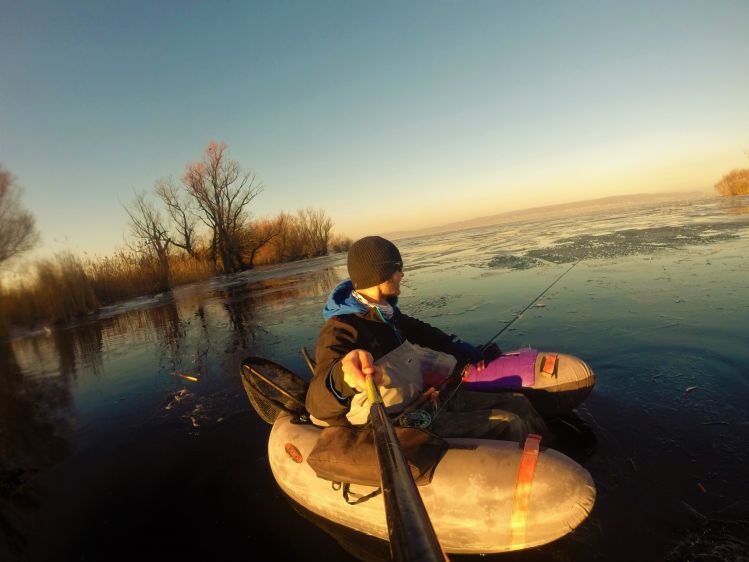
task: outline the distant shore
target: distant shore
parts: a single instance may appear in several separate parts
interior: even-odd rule
[[[659,202],[688,201],[716,197],[715,193],[709,190],[701,191],[646,193],[613,196],[516,210],[459,221],[418,229],[393,231],[381,234],[386,238],[393,239],[406,239],[431,234],[436,234],[508,223],[524,221],[535,218],[550,217],[560,217],[572,214],[590,213],[600,210],[609,210],[617,208],[631,208],[639,205]]]

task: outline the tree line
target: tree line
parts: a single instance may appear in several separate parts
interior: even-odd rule
[[[723,196],[744,195],[749,194],[749,169],[735,169],[723,176],[723,177],[714,187],[719,194]],[[749,156],[749,152],[747,152],[747,156]]]
[[[160,289],[171,286],[170,249],[175,248],[196,259],[210,260],[217,271],[228,273],[242,271],[263,263],[275,263],[325,255],[331,250],[343,250],[351,243],[346,238],[332,238],[333,222],[322,209],[301,209],[295,214],[282,213],[273,219],[251,220],[249,205],[264,189],[252,171],[244,171],[238,161],[229,158],[225,143],[210,142],[201,161],[189,164],[179,183],[167,178],[157,181],[154,188],[155,199],[162,204],[160,210],[147,193],[140,193],[126,208],[130,221],[130,233],[135,243],[133,249],[151,257],[158,266]]]
[[[333,234],[333,221],[322,209],[302,208],[295,213],[283,212],[272,218],[253,218],[250,205],[265,189],[253,171],[244,171],[239,162],[229,157],[225,143],[210,142],[200,161],[188,164],[178,183],[170,178],[157,180],[151,192],[141,191],[123,207],[128,217],[128,242],[125,248],[103,258],[85,260],[67,253],[48,259],[37,260],[33,268],[35,275],[0,292],[0,337],[13,325],[31,325],[38,322],[63,321],[119,300],[164,291],[176,285],[210,277],[216,274],[240,272],[261,265],[309,258],[347,250],[352,242],[349,238]],[[12,174],[0,166],[0,265],[33,248],[39,240],[34,217],[21,203],[21,190]]]

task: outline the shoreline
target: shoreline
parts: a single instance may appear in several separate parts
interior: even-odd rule
[[[658,202],[673,202],[682,201],[689,202],[698,200],[716,198],[721,196],[708,191],[699,191],[644,193],[628,195],[617,195],[557,204],[532,207],[495,214],[418,229],[393,231],[380,234],[384,237],[395,240],[403,240],[427,235],[448,233],[463,230],[493,226],[499,224],[507,224],[524,221],[535,218],[559,218],[573,214],[590,213],[598,211],[610,211],[618,208],[629,209]]]

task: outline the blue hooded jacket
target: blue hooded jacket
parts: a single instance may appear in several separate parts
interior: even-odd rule
[[[394,308],[394,316],[386,320],[376,307],[370,308],[352,296],[353,286],[352,280],[345,280],[333,289],[323,309],[325,323],[321,329],[316,346],[316,360],[315,373],[308,390],[306,401],[308,411],[318,419],[335,424],[346,423],[345,416],[355,390],[345,383],[341,360],[352,349],[365,349],[374,355],[375,360],[394,349],[405,339],[412,343],[455,355],[459,360],[481,354],[477,348],[430,325],[402,313],[397,307],[397,297],[387,299]]]
[[[350,279],[342,282],[336,286],[328,297],[327,301],[323,309],[323,318],[327,320],[333,317],[348,314],[360,314],[368,311],[368,307],[358,300],[353,295],[353,284]],[[397,297],[393,297],[388,300],[393,306],[397,306]]]

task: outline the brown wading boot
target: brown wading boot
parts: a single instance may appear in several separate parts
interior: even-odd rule
[[[547,447],[551,444],[552,436],[544,421],[526,397],[521,394],[512,392],[502,393],[471,392],[460,389],[451,396],[449,391],[441,394],[448,397],[447,404],[439,404],[438,412],[434,417],[430,430],[441,437],[458,437],[496,439],[523,442],[529,433],[541,435]]]

